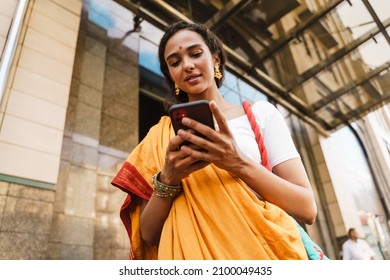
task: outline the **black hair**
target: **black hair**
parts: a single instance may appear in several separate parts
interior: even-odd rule
[[[188,95],[184,91],[180,90],[179,96],[175,94],[175,82],[171,79],[166,61],[165,62],[164,54],[167,42],[174,34],[181,30],[188,30],[193,31],[201,35],[205,43],[209,49],[212,55],[217,55],[220,61],[219,69],[224,78],[224,69],[226,62],[226,54],[223,48],[223,45],[221,41],[214,32],[208,29],[205,25],[197,23],[190,23],[183,21],[179,21],[169,26],[166,30],[160,42],[158,52],[160,65],[160,69],[164,76],[169,87],[170,91],[170,97],[165,103],[165,108],[167,109],[173,104],[188,102]],[[222,85],[223,79],[219,79],[215,78],[216,83],[218,88]]]

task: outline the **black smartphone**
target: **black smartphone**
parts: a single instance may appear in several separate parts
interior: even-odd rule
[[[188,117],[208,126],[215,130],[213,116],[209,107],[209,101],[205,100],[198,100],[200,101],[187,102],[185,103],[172,105],[169,110],[169,116],[170,116],[175,133],[177,134],[178,130],[181,129],[188,130],[189,128],[182,124],[182,120],[184,117]],[[195,134],[201,137],[205,138],[205,136],[197,132]]]

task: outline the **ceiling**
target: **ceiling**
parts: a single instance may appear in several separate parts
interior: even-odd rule
[[[390,60],[378,66],[368,67],[357,53],[363,45],[379,36],[390,46],[390,18],[381,20],[369,0],[298,1],[294,0],[194,0],[150,1],[114,0],[135,14],[162,29],[174,21],[180,20],[200,22],[205,24],[219,35],[223,41],[228,55],[227,69],[232,72],[299,117],[326,134],[352,122],[390,101],[390,90],[388,86]],[[353,5],[357,1],[361,2],[370,17],[373,27],[356,38],[345,40],[350,32],[347,27],[343,38],[329,29],[329,21],[333,20],[336,9],[341,5]],[[292,49],[297,45],[305,45],[307,54],[312,56],[316,54],[318,59],[307,68],[299,68],[293,63],[287,63],[295,58]],[[281,22],[292,18],[296,20],[290,29],[281,31],[282,27]],[[319,41],[321,53],[317,48],[308,48],[307,44],[314,44]],[[305,2],[328,3],[314,8]],[[309,86],[314,86],[313,94],[307,94]],[[294,17],[285,17],[291,13]]]

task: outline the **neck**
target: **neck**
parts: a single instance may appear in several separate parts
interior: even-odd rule
[[[215,101],[222,112],[226,110],[232,109],[231,108],[236,105],[234,105],[230,103],[222,97],[221,93],[219,92],[218,88],[215,88],[214,90],[200,94],[193,95],[189,95],[189,101],[194,101],[198,100],[205,99],[209,101],[213,100]]]
[[[189,101],[194,101],[204,99],[209,101],[213,100],[216,102],[219,109],[227,120],[233,119],[245,114],[245,113],[242,107],[238,105],[233,104],[224,99],[219,91],[219,90],[215,85],[215,88],[211,88],[203,93],[199,94],[189,95]]]

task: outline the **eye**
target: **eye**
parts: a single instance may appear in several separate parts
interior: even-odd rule
[[[197,51],[193,53],[192,52],[192,57],[200,57],[201,56],[203,52],[201,51]]]
[[[177,60],[173,61],[169,63],[171,67],[175,67],[179,65],[180,61],[181,60]]]

